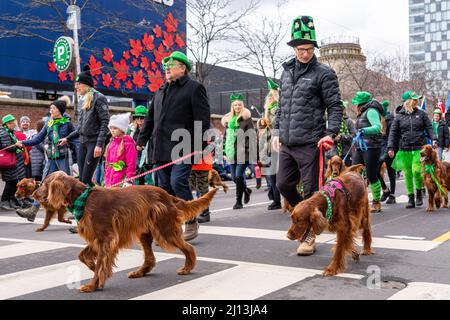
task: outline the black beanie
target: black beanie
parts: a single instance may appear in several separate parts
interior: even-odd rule
[[[93,88],[94,86],[94,82],[91,74],[89,65],[85,65],[83,68],[83,70],[76,78],[76,82],[82,83],[88,86]]]
[[[65,101],[61,100],[55,100],[55,101],[51,103],[60,111],[61,115],[64,115],[67,106]]]

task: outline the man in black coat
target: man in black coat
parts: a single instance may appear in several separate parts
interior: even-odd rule
[[[203,135],[210,126],[210,108],[206,91],[203,85],[192,79],[187,75],[191,68],[190,62],[183,53],[176,51],[162,61],[167,82],[158,89],[150,105],[145,122],[137,141],[137,149],[142,151],[146,143],[151,139],[153,153],[152,158],[157,167],[180,158],[178,151],[172,156],[173,149],[180,144],[178,133],[174,142],[171,135],[177,130],[184,129],[184,133],[189,135],[191,150],[194,151],[194,139],[203,141]],[[189,159],[158,171],[157,172],[158,185],[170,193],[184,200],[193,200],[189,184],[189,178],[193,161]],[[184,235],[185,240],[193,240],[198,234],[198,223],[195,219],[186,223],[186,229]],[[196,121],[201,123],[201,137],[194,136],[194,125]]]
[[[313,19],[308,16],[301,16],[293,20],[292,26],[290,46],[294,48],[296,57],[283,64],[284,70],[281,79],[281,87],[279,106],[275,121],[272,144],[275,151],[280,149],[279,160],[279,168],[277,176],[277,186],[280,192],[293,208],[303,199],[297,190],[297,186],[300,180],[303,182],[304,192],[304,197],[309,198],[319,187],[319,148],[333,145],[333,140],[340,130],[343,113],[338,81],[336,74],[332,69],[318,62],[314,52],[314,47],[318,47]],[[297,255],[312,255],[315,250],[315,235],[311,228],[303,238],[297,251]],[[328,124],[326,128],[325,113],[327,113]]]

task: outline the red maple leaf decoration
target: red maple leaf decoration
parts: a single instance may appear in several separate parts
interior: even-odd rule
[[[66,81],[67,80],[67,76],[66,72],[59,72],[58,77],[58,79],[62,82]]]
[[[177,34],[175,38],[175,42],[179,48],[183,48],[185,46],[185,42],[183,38],[183,37],[178,34]]]
[[[114,80],[113,85],[115,89],[120,89],[121,85],[119,80]]]
[[[94,80],[94,88],[96,88],[98,83],[98,82],[95,78]]]
[[[157,68],[157,65],[153,60],[151,64],[151,68],[154,72]]]
[[[125,86],[127,90],[131,90],[132,88],[132,84],[130,80],[128,80],[125,85]]]
[[[152,78],[149,78],[149,80],[150,84],[147,87],[150,92],[156,92],[161,86],[164,82],[165,81],[161,78],[157,78],[156,77]]]
[[[74,79],[74,77],[73,72],[69,72],[69,78],[72,82]]]
[[[160,70],[156,70],[155,75],[157,78],[162,78],[162,74]]]
[[[133,81],[134,85],[138,88],[142,88],[146,81],[145,81],[142,70],[141,70],[137,72],[133,72]]]
[[[125,60],[129,60],[130,59],[130,55],[129,51],[124,51],[123,53],[123,57]]]
[[[148,69],[150,64],[148,58],[146,57],[142,57],[140,67],[144,69]]]
[[[146,50],[149,51],[153,50],[154,48],[154,38],[151,34],[150,37],[146,32],[143,37],[142,43],[143,43]]]
[[[153,29],[153,31],[155,35],[157,38],[161,38],[162,34],[162,30],[160,26],[158,25],[156,25]]]
[[[173,17],[171,13],[169,13],[167,17],[168,18],[164,20],[164,24],[166,28],[167,32],[172,33],[177,32],[178,22],[178,20]]]
[[[110,74],[108,72],[105,76],[105,74],[102,75],[102,80],[103,80],[102,82],[105,87],[110,87],[111,84],[113,80]]]
[[[129,67],[124,59],[123,59],[119,62],[121,63],[113,62],[114,71],[115,69],[116,73],[115,77],[117,80],[126,81],[127,77],[128,77]]]
[[[51,72],[56,72],[56,67],[54,62],[48,62],[48,70]]]
[[[161,43],[156,51],[155,49],[154,54],[156,64],[157,63],[161,63],[163,58],[167,57],[166,56],[166,54],[162,45]]]
[[[100,61],[96,61],[95,57],[92,55],[91,54],[89,61],[89,65],[91,69],[90,71],[92,76],[94,77],[101,74],[101,63]]]
[[[103,57],[104,61],[109,62],[107,63],[111,63],[111,62],[113,58],[113,54],[111,49],[109,48],[104,48],[103,51],[104,55]]]
[[[131,64],[133,67],[137,67],[138,66],[138,62],[137,59],[133,58],[131,62]]]
[[[162,42],[167,49],[170,49],[173,45],[174,43],[174,39],[173,34],[167,33],[168,32],[163,32],[164,36],[164,38]]]
[[[140,40],[136,40],[130,39],[130,45],[132,49],[130,50],[131,54],[137,58],[142,53],[143,49],[142,45]]]

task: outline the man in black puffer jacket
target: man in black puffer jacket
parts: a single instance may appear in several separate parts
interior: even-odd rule
[[[343,115],[338,80],[336,74],[332,69],[319,63],[314,53],[314,47],[318,47],[316,40],[313,18],[306,16],[300,16],[292,22],[291,41],[287,44],[294,48],[296,57],[283,64],[284,69],[281,79],[281,91],[279,105],[275,121],[272,144],[275,151],[280,149],[279,164],[279,170],[277,174],[277,186],[280,192],[293,208],[303,199],[297,191],[297,185],[301,178],[304,188],[304,197],[309,198],[319,187],[318,183],[319,175],[319,146],[332,145],[333,139],[340,129]],[[297,251],[298,255],[309,255],[314,253],[315,247],[315,235],[311,229],[305,236]],[[325,113],[328,118],[328,129],[326,126]]]

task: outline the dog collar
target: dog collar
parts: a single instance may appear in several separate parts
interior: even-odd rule
[[[74,201],[73,206],[68,206],[67,209],[69,211],[75,216],[76,221],[78,221],[82,219],[87,198],[92,190],[92,188],[90,185],[86,185],[86,188],[84,192]]]
[[[431,165],[424,165],[426,174],[430,174],[431,177],[434,182],[442,195],[445,195],[446,193],[442,186],[437,179],[434,173],[435,173],[435,167],[432,163]]]

